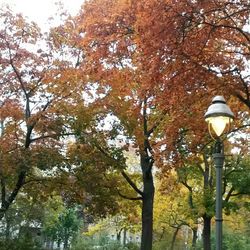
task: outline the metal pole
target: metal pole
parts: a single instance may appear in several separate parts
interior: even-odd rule
[[[216,225],[216,250],[222,250],[222,224],[223,220],[222,215],[222,173],[224,161],[223,141],[222,143],[219,139],[216,141],[215,148],[215,152],[213,155],[214,162],[216,170],[216,219],[215,217]]]

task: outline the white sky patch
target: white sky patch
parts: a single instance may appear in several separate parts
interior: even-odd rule
[[[37,23],[42,29],[47,30],[52,25],[58,25],[58,22],[52,22],[54,23],[49,22],[49,18],[51,17],[55,18],[58,13],[58,0],[0,0],[0,7],[1,7],[5,5],[9,5],[12,10],[17,13],[21,13],[29,19]],[[76,15],[80,9],[81,5],[83,4],[84,0],[61,0],[62,4],[64,5],[64,9],[68,11],[71,15]]]

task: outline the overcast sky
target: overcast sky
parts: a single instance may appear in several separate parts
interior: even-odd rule
[[[21,12],[31,20],[36,22],[41,28],[46,29],[49,27],[48,20],[49,17],[54,17],[57,11],[58,6],[55,3],[59,1],[57,0],[0,0],[0,7],[4,4],[8,4],[15,12]],[[77,13],[84,0],[61,0],[65,7],[65,9],[73,15]]]

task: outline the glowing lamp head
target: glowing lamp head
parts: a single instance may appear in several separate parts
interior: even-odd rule
[[[209,123],[208,124],[209,128],[212,127],[216,135],[219,137],[222,135],[227,125],[228,125],[233,121],[234,117],[234,115],[230,109],[227,105],[223,96],[217,96],[213,98],[212,103],[205,114],[205,121]]]

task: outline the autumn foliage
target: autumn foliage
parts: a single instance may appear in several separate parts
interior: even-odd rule
[[[15,15],[9,10],[0,11],[2,27],[0,31],[0,125],[0,147],[1,217],[6,212],[20,190],[30,183],[37,180],[41,183],[55,178],[57,182],[48,188],[48,192],[67,188],[63,192],[65,199],[75,201],[84,200],[91,210],[99,212],[99,216],[118,211],[121,197],[129,199],[142,201],[142,250],[151,249],[154,193],[154,181],[153,168],[157,167],[163,177],[169,177],[170,171],[182,166],[185,162],[201,164],[200,155],[206,154],[211,143],[203,116],[213,95],[225,95],[237,118],[234,131],[245,128],[244,133],[248,133],[250,98],[248,66],[249,54],[249,20],[250,9],[248,1],[220,1],[120,0],[90,0],[85,2],[78,16],[67,18],[61,26],[52,28],[48,34],[43,34],[36,24],[27,22],[21,15]],[[125,151],[131,151],[137,159],[137,172],[129,175],[130,168]],[[234,141],[234,145],[248,153],[248,148],[241,145],[247,140],[239,136]],[[104,189],[97,188],[99,183],[103,184]]]

